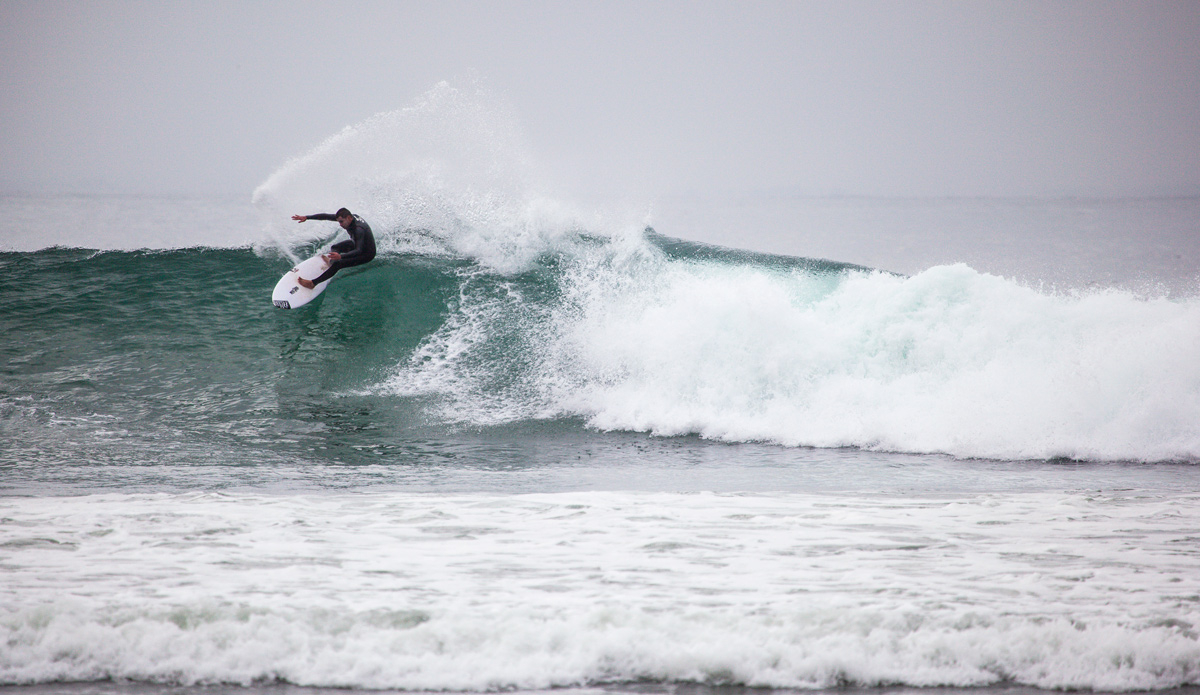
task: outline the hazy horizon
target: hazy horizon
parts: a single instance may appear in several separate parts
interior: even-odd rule
[[[883,2],[641,3],[632,2],[260,3],[5,2],[0,3],[0,69],[6,96],[0,104],[0,191],[248,195],[277,169],[350,125],[409,105],[439,82],[482,85],[511,111],[530,157],[546,180],[570,194],[645,198],[769,190],[799,195],[930,196],[1171,196],[1200,194],[1200,3]]]

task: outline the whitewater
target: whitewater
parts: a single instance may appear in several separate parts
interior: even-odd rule
[[[13,693],[100,686],[119,693],[218,686],[248,693],[279,687],[420,691],[545,690],[671,692],[677,687],[802,689],[926,687],[1157,691],[1200,685],[1200,274],[1189,264],[1200,236],[1197,200],[916,201],[761,199],[699,214],[695,199],[648,208],[588,208],[555,193],[525,148],[514,114],[487,94],[441,84],[409,106],[350,126],[279,167],[245,200],[6,195],[11,215],[0,233],[0,440],[0,687]],[[370,265],[341,272],[313,306],[283,312],[270,305],[270,289],[291,264],[340,238],[335,225],[293,224],[289,217],[346,206],[372,223],[381,254]],[[1014,236],[1004,253],[964,252],[931,264],[900,252],[881,264],[854,237],[910,249],[915,221],[955,225],[966,218]],[[698,239],[707,226],[761,224],[773,216],[804,221],[790,232],[815,251],[789,256]],[[33,240],[24,230],[48,218],[50,232]]]

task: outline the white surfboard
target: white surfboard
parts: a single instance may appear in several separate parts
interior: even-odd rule
[[[318,284],[312,289],[308,289],[299,285],[298,279],[302,277],[309,280],[313,280],[321,274],[329,267],[329,263],[323,258],[321,253],[302,262],[294,267],[279,280],[272,294],[272,301],[276,307],[284,309],[297,308],[309,303],[322,293],[332,278],[328,281]]]

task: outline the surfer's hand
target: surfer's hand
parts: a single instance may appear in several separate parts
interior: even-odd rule
[[[327,262],[334,262],[340,260],[341,256],[338,252],[331,251],[323,256]]]
[[[307,220],[307,216],[297,215],[293,215],[292,218],[294,220],[301,223],[305,222]]]

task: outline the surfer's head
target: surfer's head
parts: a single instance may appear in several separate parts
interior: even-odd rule
[[[335,214],[335,216],[340,225],[345,229],[349,228],[354,220],[353,216],[349,210],[343,207],[338,210]]]

